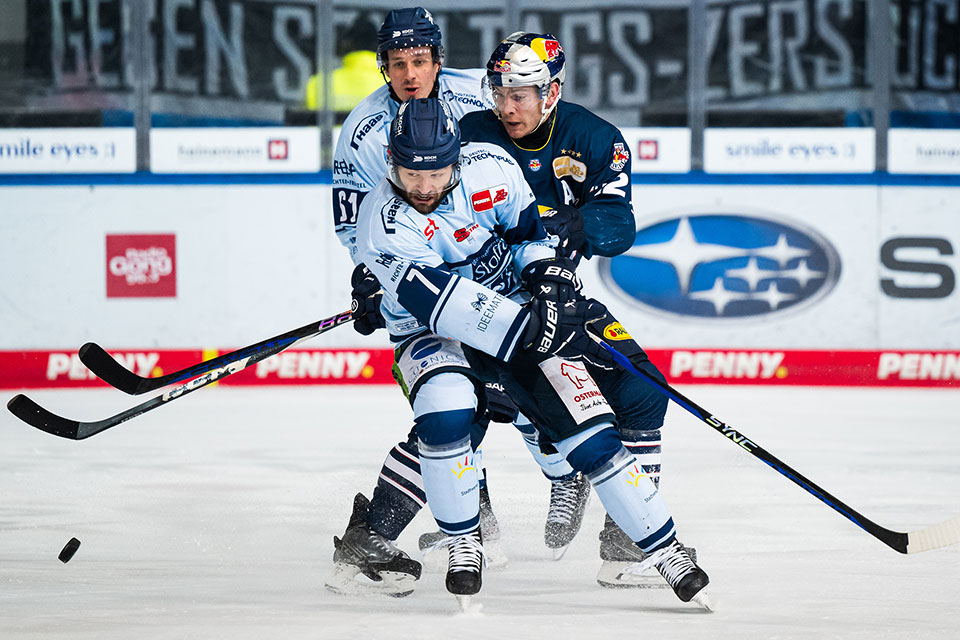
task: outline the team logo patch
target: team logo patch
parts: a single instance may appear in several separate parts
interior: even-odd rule
[[[536,158],[529,160],[528,166],[530,170],[535,172],[540,170],[542,165],[540,160]]]
[[[615,171],[621,171],[629,159],[629,153],[623,143],[618,142],[613,144],[613,156],[610,168]]]
[[[568,156],[561,156],[554,159],[552,163],[554,174],[558,180],[566,176],[571,176],[576,182],[584,182],[587,172],[585,164]]]
[[[511,71],[511,63],[506,60],[498,60],[494,66],[494,72],[503,72],[507,73]]]
[[[606,326],[603,331],[603,338],[614,341],[627,340],[632,338],[619,322],[615,322]]]
[[[471,196],[471,203],[474,211],[481,212],[491,210],[497,204],[506,200],[508,196],[508,191],[506,185],[499,185],[494,187],[473,193]]]

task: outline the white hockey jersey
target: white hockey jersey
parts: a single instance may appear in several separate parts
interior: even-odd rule
[[[341,242],[348,250],[355,264],[359,263],[354,240],[360,203],[387,172],[387,156],[386,152],[390,124],[396,115],[400,105],[391,97],[389,87],[385,84],[366,98],[353,109],[343,124],[335,150],[333,166],[333,214],[335,230]],[[481,81],[485,73],[483,69],[460,70],[443,68],[439,75],[439,96],[451,109],[454,117],[458,119],[466,113],[487,108],[481,98]]]
[[[356,238],[357,259],[366,265],[380,281],[384,292],[381,308],[391,339],[396,342],[426,330],[462,342],[503,360],[509,359],[526,324],[527,312],[516,302],[524,297],[519,287],[519,275],[524,267],[537,260],[554,258],[557,238],[544,233],[532,191],[515,161],[494,144],[476,143],[463,146],[461,181],[430,214],[422,214],[399,197],[384,177],[361,203]]]

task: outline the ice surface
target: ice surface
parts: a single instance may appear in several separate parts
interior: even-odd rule
[[[454,597],[444,592],[441,573],[426,573],[414,595],[404,599],[334,595],[321,587],[331,567],[332,537],[344,529],[355,491],[371,492],[383,455],[409,428],[409,410],[396,387],[209,389],[81,442],[66,441],[30,428],[4,411],[0,421],[0,639],[263,638],[490,638],[644,638],[956,638],[960,614],[960,546],[909,556],[897,554],[676,406],[667,414],[663,490],[684,542],[697,548],[717,611],[711,614],[680,602],[669,591],[603,590],[594,583],[602,508],[594,498],[582,532],[559,563],[541,541],[549,489],[512,426],[494,425],[484,446],[493,502],[502,526],[510,567],[485,573],[479,612],[460,614]],[[722,387],[683,387],[689,396],[876,523],[901,531],[920,529],[960,513],[960,395],[957,391]],[[138,402],[114,390],[27,392],[54,412],[86,420],[99,419]],[[418,534],[436,528],[425,511],[401,537],[399,545],[414,554]],[[83,544],[68,565],[57,561],[58,551],[74,535]]]

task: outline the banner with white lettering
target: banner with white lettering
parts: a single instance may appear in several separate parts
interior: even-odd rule
[[[119,173],[133,173],[136,169],[136,137],[134,128],[0,128],[0,174]]]
[[[650,359],[673,384],[805,385],[826,386],[927,387],[960,388],[960,352],[955,351],[797,350],[647,349]],[[221,380],[217,384],[236,385],[394,384],[391,370],[394,354],[390,348],[375,349],[338,349],[288,350]],[[0,351],[0,389],[100,387],[106,386],[84,366],[75,352],[41,351],[16,352]],[[132,350],[108,351],[119,362],[138,375],[152,378],[217,356],[217,350]]]

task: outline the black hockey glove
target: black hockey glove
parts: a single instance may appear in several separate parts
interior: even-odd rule
[[[354,320],[354,330],[363,335],[371,335],[376,329],[385,327],[385,321],[380,311],[380,304],[382,297],[381,286],[377,278],[361,263],[354,270],[351,277],[351,284],[353,288],[351,295],[352,299],[351,306],[352,316]]]
[[[486,414],[483,416],[493,422],[504,423],[513,423],[517,418],[519,413],[519,409],[512,401],[499,383],[486,383],[485,387],[486,403]]]
[[[558,249],[558,254],[567,257],[574,257],[574,252],[581,253],[586,240],[583,217],[577,208],[570,205],[562,204],[541,214],[541,222],[546,231],[550,234],[558,236],[560,243]]]
[[[534,262],[526,266],[521,273],[521,279],[524,287],[533,294],[534,298],[549,299],[559,303],[565,303],[576,299],[580,288],[580,284],[575,272],[576,265],[573,261],[566,258],[553,258]]]
[[[585,324],[602,318],[606,313],[606,308],[596,300],[590,299],[569,302],[560,304],[553,300],[534,297],[529,305],[530,319],[521,341],[522,348],[529,352],[544,357],[555,355],[564,359],[583,360],[596,364],[605,363],[608,367],[613,359],[588,332]]]

